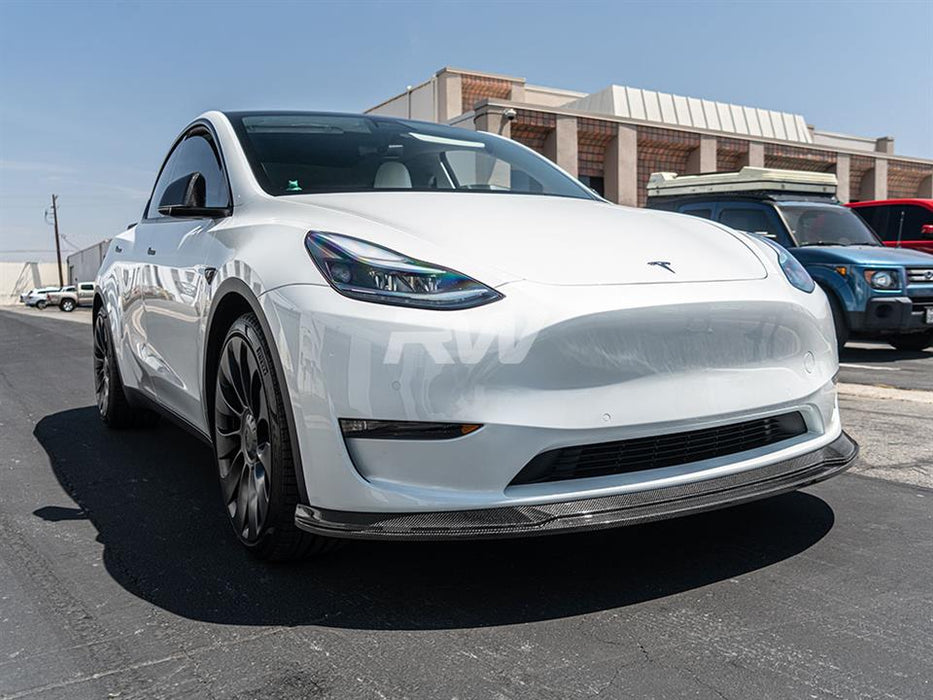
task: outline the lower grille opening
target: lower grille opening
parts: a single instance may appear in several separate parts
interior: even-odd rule
[[[582,478],[613,475],[692,463],[767,446],[807,433],[805,421],[798,411],[775,416],[705,429],[602,443],[561,448],[542,453],[533,458],[509,484],[516,485],[550,482]]]

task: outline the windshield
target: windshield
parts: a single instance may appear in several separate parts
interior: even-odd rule
[[[858,216],[849,209],[831,204],[780,204],[779,206],[798,246],[827,245],[881,245],[875,235]]]
[[[392,191],[464,191],[548,195],[592,199],[593,195],[579,183],[561,172],[547,160],[508,140],[463,129],[394,119],[323,114],[240,114],[228,114],[257,179],[265,191],[276,196],[329,192]]]

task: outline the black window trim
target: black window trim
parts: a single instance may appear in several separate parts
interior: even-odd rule
[[[232,215],[234,208],[234,199],[222,147],[212,124],[204,119],[199,119],[186,127],[175,140],[164,158],[162,164],[154,181],[150,195],[143,213],[142,221],[149,223],[177,220],[167,216],[149,217],[149,211],[156,188],[160,180],[165,167],[179,145],[190,136],[199,135],[205,135],[208,142],[218,159],[222,175],[226,183],[229,203],[228,208]]]

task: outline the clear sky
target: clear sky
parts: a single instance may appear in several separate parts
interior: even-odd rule
[[[933,158],[933,0],[866,2],[661,2],[381,2],[58,2],[0,0],[0,260],[53,259],[49,252],[54,245],[43,215],[52,193],[59,194],[61,230],[71,244],[82,247],[114,234],[138,218],[170,141],[188,121],[207,109],[282,108],[360,111],[424,79],[445,65],[523,76],[531,83],[593,92],[613,83],[799,113],[819,129],[868,136],[893,135],[900,154]]]

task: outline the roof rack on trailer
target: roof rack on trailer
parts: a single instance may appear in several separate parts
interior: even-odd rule
[[[692,175],[680,175],[669,172],[657,172],[651,174],[647,187],[649,197],[664,197],[697,194],[740,193],[794,193],[834,197],[837,189],[837,179],[834,173],[799,171],[745,166],[738,172],[709,173]]]

